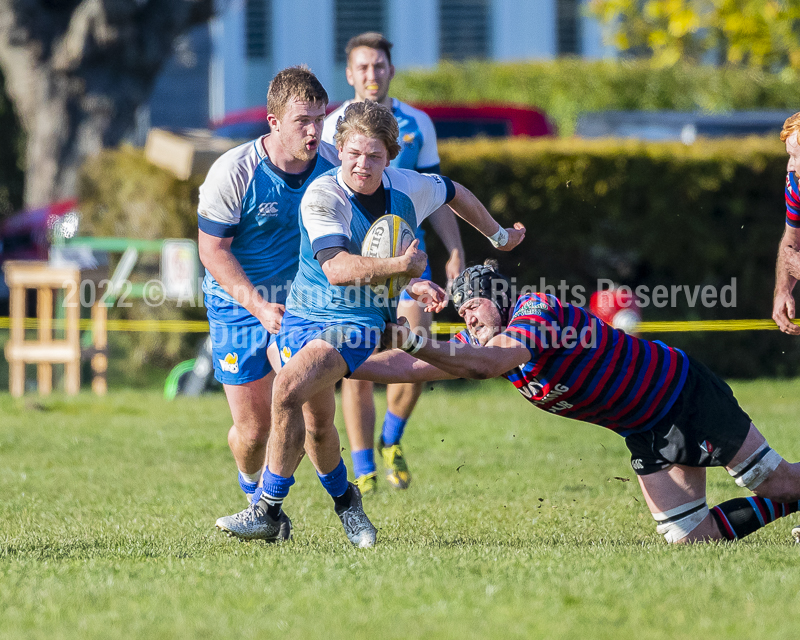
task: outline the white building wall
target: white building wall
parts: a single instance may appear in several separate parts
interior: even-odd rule
[[[550,59],[556,56],[556,0],[493,0],[491,7],[492,17],[492,59],[502,61],[541,59]]]
[[[311,68],[326,88],[333,102],[352,98],[352,89],[346,82],[343,64],[335,62],[334,21],[334,0],[272,0],[272,55],[262,61],[248,61],[245,54],[245,0],[219,0],[222,10],[212,27],[214,47],[211,69],[210,109],[212,118],[218,118],[227,113],[264,103],[268,84],[277,71],[291,65],[305,63]],[[491,0],[491,59],[502,61],[553,59],[556,54],[556,0]],[[388,29],[386,35],[394,43],[393,62],[398,69],[435,66],[439,60],[439,0],[387,0]],[[614,48],[604,44],[600,23],[585,14],[581,25],[583,55],[588,58],[610,58],[616,56]]]
[[[285,67],[300,64],[307,64],[329,92],[335,81],[334,46],[334,0],[273,0],[273,74]]]
[[[439,61],[439,21],[438,0],[416,0],[412,3],[405,0],[388,0],[388,15],[389,27],[386,35],[393,44],[392,55],[393,64],[399,69],[413,67],[434,67]]]
[[[581,27],[582,37],[582,57],[589,59],[609,59],[617,57],[618,53],[615,47],[604,43],[604,29],[601,23],[597,20],[589,16],[586,8],[589,3],[585,0],[583,4],[583,15]]]
[[[210,77],[211,86],[210,95],[210,117],[217,120],[227,113],[247,107],[247,79],[246,74],[244,0],[219,0],[217,6],[221,8],[212,26],[212,44],[213,50]]]

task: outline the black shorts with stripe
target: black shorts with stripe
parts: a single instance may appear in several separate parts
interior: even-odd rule
[[[689,369],[683,389],[669,411],[652,429],[626,437],[625,442],[631,453],[631,464],[637,475],[648,475],[677,464],[692,467],[704,467],[725,466],[732,460],[746,439],[751,423],[750,417],[740,407],[729,386],[720,378],[699,361],[689,358]]]

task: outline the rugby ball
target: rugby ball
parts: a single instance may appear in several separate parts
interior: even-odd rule
[[[415,238],[414,232],[405,220],[398,216],[389,214],[378,218],[367,231],[362,244],[361,256],[375,258],[389,258],[403,255]],[[403,276],[398,275],[368,285],[374,292],[392,298],[399,296],[403,289],[409,284],[410,278]]]

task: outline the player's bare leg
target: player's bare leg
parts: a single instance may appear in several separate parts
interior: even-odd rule
[[[722,535],[706,504],[706,468],[693,468],[680,465],[674,465],[668,469],[638,477],[647,505],[659,525],[658,530],[671,542],[686,543],[722,539]],[[701,511],[703,515],[699,523],[693,521]]]
[[[322,340],[312,340],[286,363],[276,378],[273,389],[273,415],[268,464],[269,470],[274,474],[288,478],[294,473],[302,457],[306,433],[302,406],[310,399],[315,398],[326,389],[333,389],[336,382],[347,373],[347,365],[339,353],[328,343]],[[319,472],[326,473],[335,467],[341,458],[336,430],[332,418],[328,427],[329,434],[318,432],[311,442],[315,445],[315,450],[308,452]],[[335,447],[331,447],[330,441],[334,437],[336,441]]]
[[[726,468],[740,486],[747,487],[755,494],[755,498],[738,498],[721,503],[709,511],[705,499],[705,469],[675,465],[667,470],[639,477],[640,485],[652,514],[659,524],[659,531],[663,533],[669,542],[697,542],[707,540],[733,540],[744,537],[777,519],[797,512],[800,507],[800,463],[788,463],[769,448],[762,435],[752,423],[745,442]]]
[[[372,382],[348,379],[344,378],[342,382],[341,389],[342,409],[354,467],[355,481],[362,494],[366,494],[377,489],[377,476],[374,457],[375,425],[376,416],[374,398],[374,386]]]
[[[273,419],[268,456],[268,464],[264,474],[263,490],[260,500],[264,502],[267,514],[274,518],[280,514],[282,503],[293,481],[293,474],[302,458],[304,444],[322,484],[334,501],[335,510],[341,521],[350,542],[359,547],[369,547],[375,544],[376,530],[363,512],[359,488],[347,482],[347,471],[342,459],[338,435],[334,423],[335,405],[334,386],[348,371],[344,358],[329,343],[322,340],[312,340],[293,356],[276,377],[273,396]]]
[[[272,386],[275,375],[272,371],[263,378],[240,385],[223,385],[234,422],[228,432],[228,443],[238,468],[240,485],[249,499],[255,491],[265,464],[267,443],[269,434],[271,417],[271,402]]]

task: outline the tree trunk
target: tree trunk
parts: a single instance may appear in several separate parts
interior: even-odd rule
[[[15,107],[27,135],[26,156],[25,205],[33,206],[76,195],[78,170],[84,159],[105,147],[116,146],[133,127],[137,108],[147,100],[159,69],[169,56],[174,39],[190,27],[209,19],[213,10],[213,0],[0,0],[0,64],[6,79],[6,90]]]

